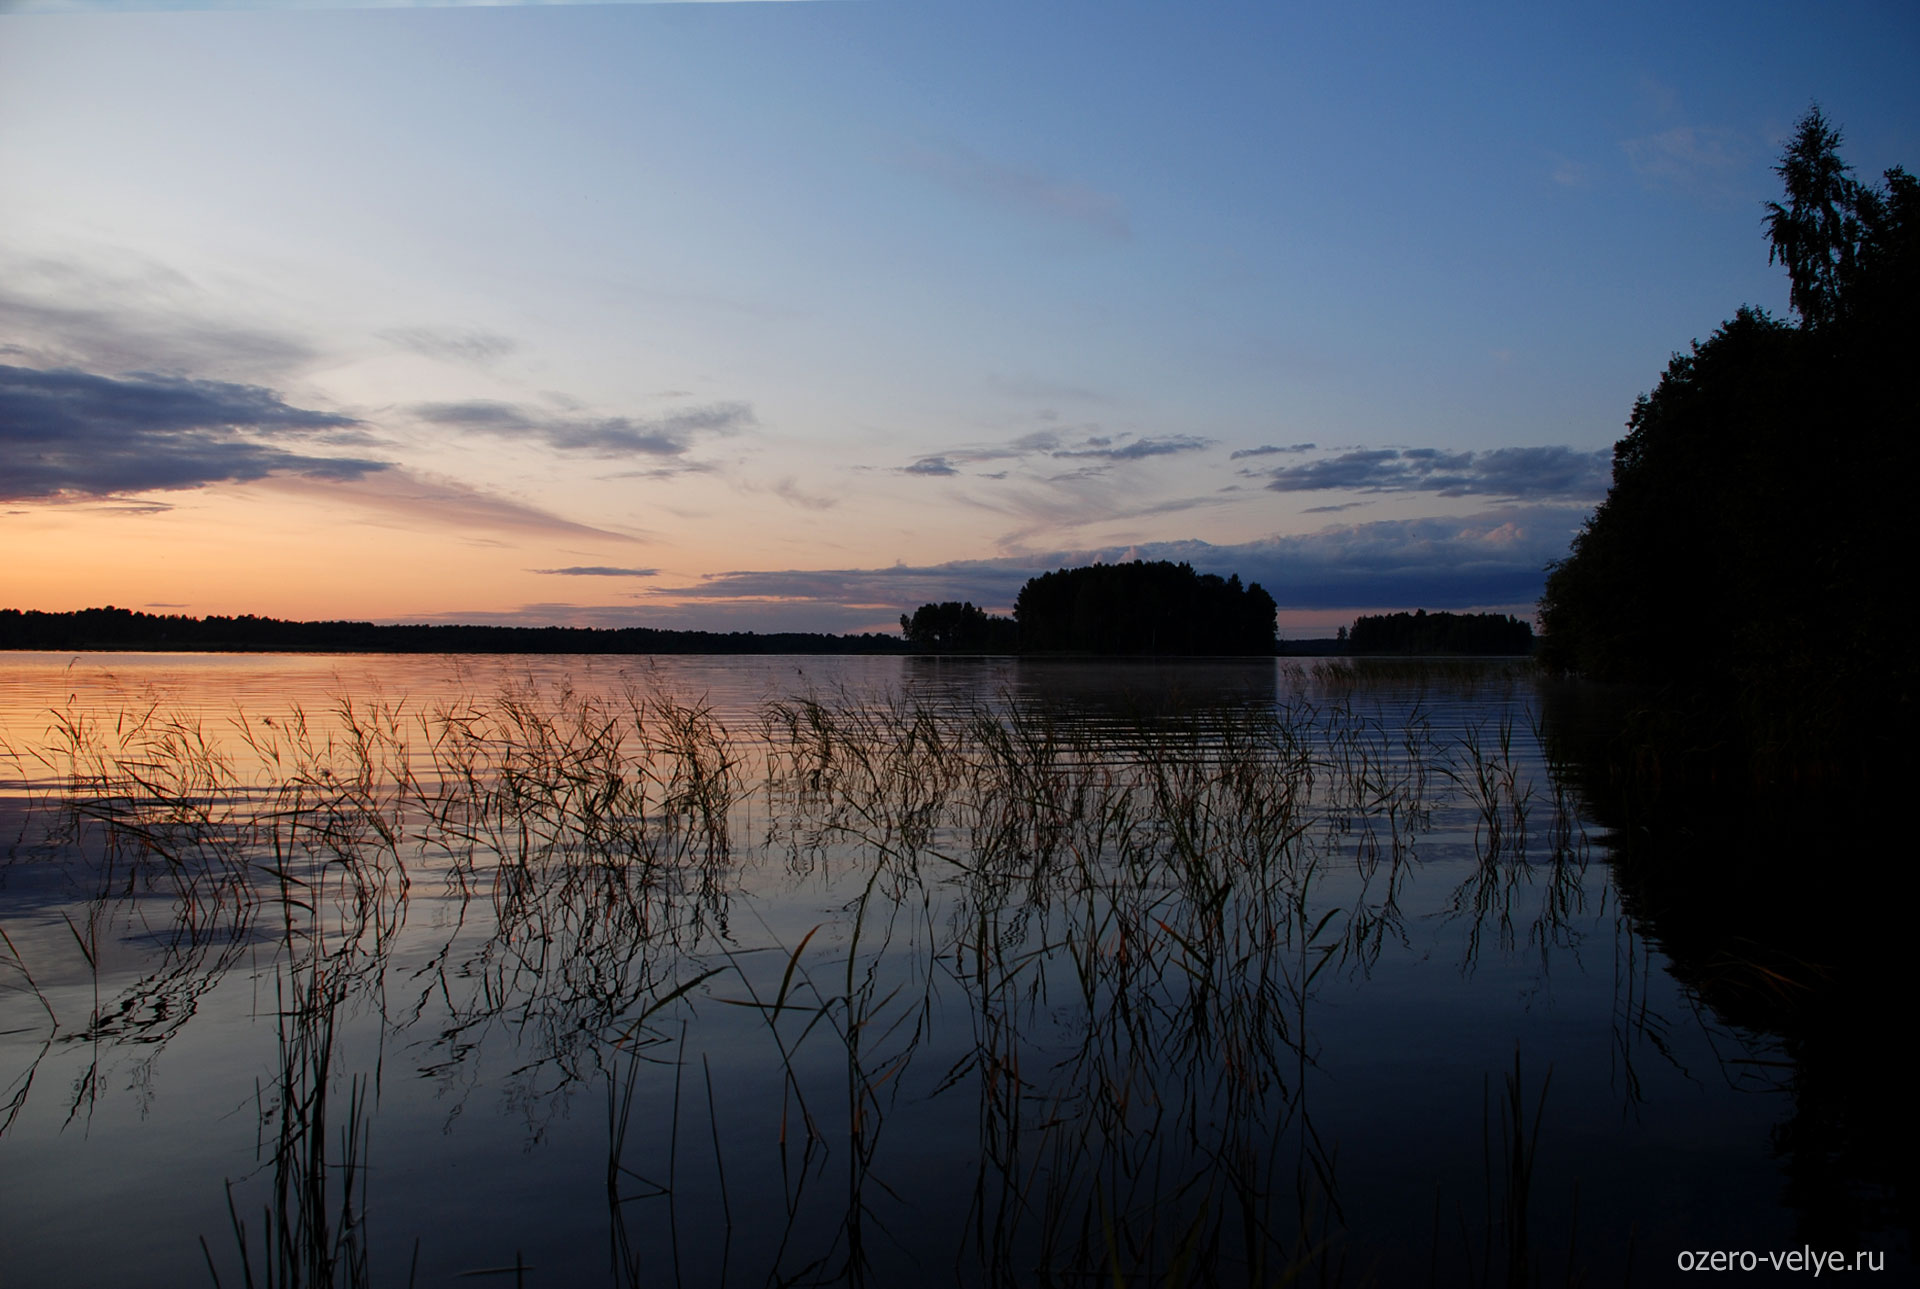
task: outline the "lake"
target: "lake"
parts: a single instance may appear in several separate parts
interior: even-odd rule
[[[498,657],[11,654],[0,665],[0,1236],[10,1284],[445,1284],[464,1277],[546,1284],[1663,1283],[1693,1250],[1786,1252],[1833,1230],[1892,1269],[1911,1268],[1910,1236],[1871,1162],[1809,1187],[1808,1078],[1835,1063],[1735,986],[1792,979],[1759,949],[1723,964],[1635,855],[1682,837],[1612,814],[1555,729],[1610,719],[1604,697],[1565,694],[1518,661],[1145,663],[862,657]]]

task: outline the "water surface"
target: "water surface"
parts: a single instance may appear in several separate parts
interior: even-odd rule
[[[1540,742],[1544,695],[1523,664],[1084,663],[910,658],[492,658],[17,654],[0,664],[6,860],[0,875],[0,1245],[21,1284],[261,1282],[431,1283],[516,1265],[528,1283],[896,1283],[1193,1282],[1466,1282],[1667,1279],[1682,1248],[1798,1249],[1805,1215],[1791,1200],[1772,1134],[1792,1113],[1792,1055],[1766,1030],[1730,1024],[1676,975],[1614,888],[1609,838]]]

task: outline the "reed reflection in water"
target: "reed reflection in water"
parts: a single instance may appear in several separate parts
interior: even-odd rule
[[[1283,673],[1278,688],[1208,705],[1043,702],[1029,693],[846,689],[773,698],[743,718],[666,687],[526,685],[426,702],[342,698],[326,713],[60,710],[47,740],[8,747],[14,824],[5,913],[6,1136],[48,1159],[98,1130],[152,1179],[204,1193],[172,1227],[133,1231],[64,1274],[83,1281],[124,1260],[194,1256],[162,1276],[291,1286],[499,1271],[532,1281],[894,1283],[907,1273],[1007,1285],[1103,1278],[1194,1284],[1356,1281],[1440,1268],[1439,1280],[1520,1283],[1624,1266],[1615,1235],[1644,1207],[1619,1181],[1645,1160],[1592,1166],[1591,1145],[1718,1064],[1708,1040],[1748,1056],[1759,1040],[1718,1030],[1657,981],[1590,850],[1573,795],[1542,757],[1520,671],[1396,679],[1328,666]],[[103,1106],[125,1087],[208,1143],[188,1170]],[[170,1048],[225,1073],[203,1085],[138,1091]],[[1579,1118],[1549,1123],[1572,1084]]]

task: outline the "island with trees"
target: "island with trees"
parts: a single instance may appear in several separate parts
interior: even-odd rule
[[[1188,562],[1134,561],[1060,569],[1028,579],[1016,597],[1012,618],[994,617],[968,603],[929,604],[900,619],[904,637],[922,651],[1163,656],[1272,656],[1276,651],[1276,602],[1258,583],[1243,585],[1236,573],[1227,577],[1196,572]]]
[[[1535,639],[1531,623],[1499,613],[1416,612],[1358,616],[1350,631],[1342,627],[1343,652],[1354,654],[1404,654],[1528,655],[1534,651]]]

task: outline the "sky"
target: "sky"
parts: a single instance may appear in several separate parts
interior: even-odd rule
[[[0,0],[0,606],[359,620],[887,632],[918,603],[956,598],[1004,613],[1029,575],[1097,560],[1174,559],[1262,584],[1279,602],[1282,635],[1327,635],[1359,613],[1418,608],[1532,613],[1546,569],[1607,489],[1610,446],[1670,358],[1748,304],[1787,316],[1787,284],[1761,226],[1783,141],[1817,100],[1862,179],[1920,158],[1920,12],[1910,4],[1323,5],[901,0],[432,6]]]

